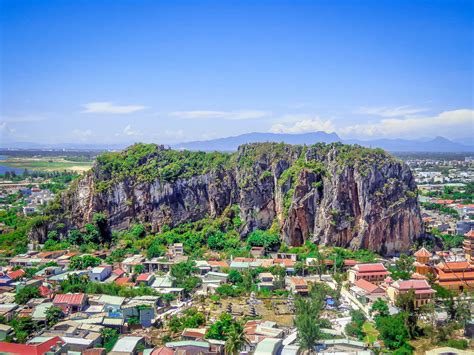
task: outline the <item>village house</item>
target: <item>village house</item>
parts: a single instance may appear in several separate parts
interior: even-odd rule
[[[259,291],[260,290],[264,289],[273,290],[274,286],[275,277],[270,273],[268,272],[258,273],[258,278],[259,282],[257,286],[258,286]]]
[[[286,288],[295,294],[303,295],[307,295],[309,291],[308,286],[308,285],[305,279],[300,277],[287,277],[285,278]]]
[[[155,275],[153,274],[148,273],[144,273],[139,275],[138,276],[136,279],[136,283],[139,285],[149,286],[153,283],[155,279]]]
[[[90,271],[89,277],[90,281],[101,282],[108,278],[111,275],[112,271],[112,267],[109,265],[105,265],[103,266],[99,266],[92,268],[91,273]]]
[[[399,295],[407,293],[411,290],[413,290],[415,295],[415,307],[419,307],[433,301],[436,292],[430,286],[426,280],[397,280],[390,285],[387,289],[387,293],[392,303],[394,303]]]
[[[119,339],[118,339],[109,355],[134,355],[137,353],[137,349],[141,344],[144,345],[144,338],[136,336],[125,336]]]
[[[348,277],[349,281],[353,284],[358,280],[363,279],[379,286],[390,273],[385,267],[382,263],[371,263],[369,264],[358,264],[352,267],[348,272]]]
[[[88,300],[86,294],[80,293],[76,293],[72,294],[58,294],[54,297],[53,301],[53,305],[62,309],[65,314],[71,314],[69,313],[79,312],[84,310]]]
[[[58,337],[51,337],[53,338],[44,339],[40,342],[35,343],[21,344],[6,342],[0,342],[0,349],[3,353],[7,354],[26,355],[59,355],[65,353],[64,342]]]
[[[135,266],[140,265],[142,265],[145,259],[142,255],[134,255],[124,259],[121,263],[120,268],[124,270],[125,272],[129,273],[133,273],[134,271]]]
[[[211,269],[211,271],[216,272],[222,272],[223,269],[227,269],[229,268],[229,264],[225,261],[220,261],[212,260],[207,262],[210,265]]]
[[[380,286],[365,280],[366,279],[358,279],[353,285],[350,289],[350,293],[359,300],[360,303],[364,305],[374,301],[379,298],[385,298],[386,294],[385,290]]]

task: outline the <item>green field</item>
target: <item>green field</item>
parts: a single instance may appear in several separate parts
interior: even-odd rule
[[[83,162],[69,161],[62,158],[12,158],[0,161],[1,165],[19,169],[35,170],[40,171],[65,171],[63,170],[81,172],[88,170],[92,165],[93,161]]]

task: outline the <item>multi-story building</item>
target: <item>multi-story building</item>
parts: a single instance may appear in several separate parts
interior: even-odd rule
[[[432,302],[434,298],[436,291],[432,289],[426,280],[397,280],[390,285],[387,290],[387,293],[391,301],[394,303],[399,295],[407,293],[411,290],[413,290],[415,295],[415,307],[417,308],[425,304]]]
[[[350,269],[348,273],[348,277],[349,281],[353,284],[358,280],[363,279],[376,285],[379,285],[383,283],[385,279],[390,273],[385,267],[382,263],[371,263],[369,264],[358,264],[354,266]]]
[[[434,269],[437,276],[436,283],[445,288],[457,292],[462,292],[466,289],[470,289],[474,288],[474,265],[467,261],[458,261],[454,262],[443,262],[438,264]]]

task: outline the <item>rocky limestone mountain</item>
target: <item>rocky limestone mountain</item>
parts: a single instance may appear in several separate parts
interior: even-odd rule
[[[91,220],[94,212],[103,212],[107,217],[108,227],[114,230],[126,229],[136,221],[149,225],[152,232],[158,232],[166,225],[171,227],[205,218],[220,216],[228,206],[238,205],[243,223],[240,232],[243,237],[255,229],[267,229],[277,222],[283,239],[290,245],[297,246],[309,240],[319,244],[345,247],[354,249],[365,248],[386,255],[407,251],[414,240],[422,234],[421,221],[414,178],[408,166],[382,151],[337,143],[300,146],[271,143],[244,144],[234,154],[177,151],[154,145],[137,144],[120,153],[107,153],[99,157],[92,170],[74,184],[62,197],[61,219],[72,226],[82,227]]]

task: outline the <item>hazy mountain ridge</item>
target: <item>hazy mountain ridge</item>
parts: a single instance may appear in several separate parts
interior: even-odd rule
[[[208,140],[183,142],[169,145],[174,149],[182,150],[205,151],[222,151],[231,152],[236,151],[240,145],[251,143],[257,143],[272,142],[301,145],[305,144],[308,145],[318,143],[329,143],[340,142],[346,144],[356,144],[371,148],[381,148],[390,152],[405,152],[474,153],[474,139],[465,138],[455,141],[439,136],[434,138],[418,139],[393,139],[383,138],[370,140],[350,139],[342,139],[336,133],[316,132],[291,134],[277,133],[264,133],[254,132],[239,135]],[[29,142],[15,142],[13,143],[3,144],[0,148],[5,149],[45,149],[68,150],[121,150],[134,143],[134,142],[112,144],[98,143],[73,143],[45,144]]]

